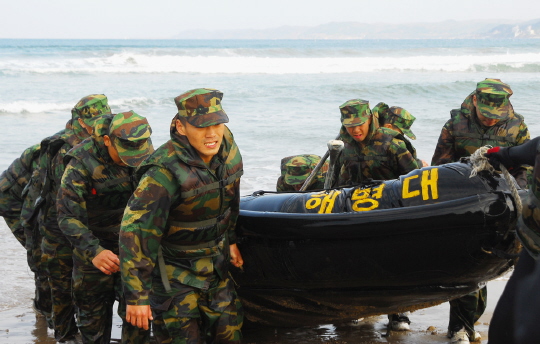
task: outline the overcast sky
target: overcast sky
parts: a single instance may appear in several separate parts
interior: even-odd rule
[[[0,22],[0,38],[170,38],[181,32],[189,30],[250,29],[265,29],[288,25],[299,26],[313,26],[333,22],[395,23],[438,22],[450,19],[457,20],[477,20],[496,19],[522,21],[540,18],[540,0],[329,0],[189,0],[96,0],[92,1],[78,0],[0,0],[2,18]]]

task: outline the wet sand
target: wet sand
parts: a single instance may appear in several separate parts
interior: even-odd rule
[[[349,323],[321,325],[312,327],[292,328],[244,328],[245,344],[318,344],[323,343],[344,344],[393,343],[409,344],[450,343],[446,336],[446,327],[448,322],[449,306],[447,302],[437,306],[419,310],[410,314],[411,332],[394,332],[389,336],[385,336],[387,320],[386,316],[371,317],[354,324]],[[36,316],[31,307],[33,294],[33,278],[26,264],[24,250],[12,235],[2,218],[0,222],[0,253],[0,272],[2,280],[0,284],[0,343],[13,344],[39,343],[46,344],[56,343],[52,331],[47,329],[45,318]],[[486,311],[476,326],[482,337],[481,344],[486,344],[489,323],[496,303],[505,286],[508,275],[488,283],[488,303]],[[120,318],[114,318],[113,338],[120,338]]]

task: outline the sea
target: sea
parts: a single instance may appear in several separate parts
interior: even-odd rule
[[[450,110],[459,107],[466,96],[474,90],[477,82],[487,78],[498,78],[510,85],[514,93],[511,100],[516,112],[524,116],[532,137],[540,135],[540,40],[531,39],[373,40],[114,40],[0,39],[0,171],[6,169],[25,149],[62,129],[71,115],[70,111],[80,98],[95,93],[105,94],[114,113],[132,110],[148,119],[153,131],[152,137],[155,148],[167,141],[170,122],[177,110],[173,98],[188,90],[202,87],[218,89],[224,93],[222,105],[231,120],[228,124],[242,153],[245,172],[241,182],[241,193],[246,195],[258,190],[275,190],[281,157],[309,153],[323,156],[327,149],[327,142],[335,138],[340,128],[339,106],[348,100],[357,98],[368,100],[372,107],[381,102],[405,108],[416,117],[412,130],[418,138],[413,143],[420,158],[430,162],[441,128],[449,118]],[[19,256],[25,254],[0,221],[0,250],[6,253],[0,260],[0,311],[7,311],[28,303],[32,288],[29,271]]]

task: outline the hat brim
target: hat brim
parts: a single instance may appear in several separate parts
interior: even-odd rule
[[[295,176],[291,175],[287,173],[286,173],[284,177],[284,180],[286,184],[291,185],[299,185],[304,183],[311,173],[303,174],[305,175]]]
[[[510,104],[498,107],[494,107],[483,104],[481,102],[477,102],[477,107],[480,112],[483,116],[487,118],[501,120],[505,118],[509,115],[510,108]]]
[[[346,124],[342,122],[342,125],[347,128],[348,127],[353,127],[362,125],[368,121],[366,120],[362,122],[356,122],[348,123]]]
[[[188,117],[186,117],[188,123],[195,127],[202,128],[229,122],[229,118],[223,110],[201,115],[197,115]]]
[[[97,115],[99,116],[94,116],[86,119],[81,117],[80,117],[86,125],[93,127],[97,120],[101,118],[104,115]]]
[[[112,140],[113,145],[118,153],[120,160],[128,166],[133,167],[137,167],[154,151],[151,139],[149,137],[145,142],[135,149],[124,144],[118,139]]]
[[[416,136],[414,134],[410,129],[406,129],[400,128],[406,136],[407,136],[413,140],[416,140]]]

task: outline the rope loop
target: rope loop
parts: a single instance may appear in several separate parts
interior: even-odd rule
[[[485,170],[491,173],[495,172],[495,168],[490,164],[488,159],[485,155],[490,148],[493,148],[488,145],[478,148],[471,156],[470,160],[473,166],[470,176],[471,178],[477,175],[481,171]],[[517,189],[516,184],[513,178],[505,167],[505,166],[501,164],[500,167],[507,184],[508,184],[518,212],[518,218],[522,213],[522,203]]]

